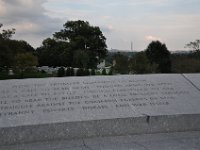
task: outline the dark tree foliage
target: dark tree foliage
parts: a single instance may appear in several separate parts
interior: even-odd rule
[[[134,74],[139,74],[152,73],[156,73],[157,71],[157,67],[159,66],[154,63],[151,64],[149,60],[146,55],[146,53],[142,51],[143,52],[139,52],[132,56],[129,61],[129,70]]]
[[[186,46],[184,47],[189,48],[192,50],[191,53],[188,54],[193,58],[196,58],[200,60],[200,39],[198,39],[194,41],[187,44],[186,45]]]
[[[159,41],[154,41],[150,43],[145,51],[147,56],[151,63],[152,64],[157,64],[158,66],[158,71],[161,73],[170,73],[171,71],[171,66],[170,53],[167,48],[165,44],[163,44]]]
[[[28,53],[32,55],[35,55],[35,51],[34,48],[25,41],[12,40],[11,38],[14,33],[15,35],[15,29],[10,29],[6,30],[2,30],[0,33],[0,67],[5,68],[7,68],[15,66],[17,64],[15,58],[17,55],[22,54]],[[0,28],[4,25],[0,24]]]
[[[1,39],[6,40],[7,40],[11,38],[14,33],[15,35],[15,29],[9,29],[7,30],[2,30],[2,32],[0,34],[0,39],[3,40]],[[0,23],[0,28],[4,25]]]
[[[72,65],[73,67],[82,68],[88,68],[89,66],[89,59],[90,59],[88,55],[85,51],[78,50],[76,51],[75,51],[73,55],[74,55],[73,60],[73,64]]]
[[[125,74],[129,73],[128,62],[128,57],[124,55],[120,54],[122,53],[118,53],[114,55],[114,59],[115,63],[114,68],[115,73],[120,74]]]
[[[7,45],[2,44],[2,42],[0,42],[0,67],[2,68],[9,67],[13,65],[14,57],[12,52]]]
[[[25,41],[19,40],[21,41],[15,40],[8,40],[4,42],[8,44],[6,45],[9,45],[9,47],[12,51],[14,55],[18,54],[19,53],[27,53],[27,52],[31,53],[35,55],[35,49],[29,44]]]
[[[39,65],[42,66],[71,66],[72,64],[72,52],[73,51],[69,50],[69,46],[68,43],[61,41],[56,41],[55,39],[47,38],[48,39],[44,40],[41,47],[37,48],[37,53],[39,61]]]
[[[103,59],[104,59],[107,53],[106,39],[102,33],[99,27],[92,26],[87,22],[79,20],[77,21],[68,21],[68,22],[64,24],[64,29],[60,30],[60,31],[55,33],[54,36],[54,38],[58,41],[64,41],[68,43],[71,51],[73,51],[72,56],[72,58],[75,53],[74,51],[83,51],[86,55],[87,53],[88,60],[87,64],[87,68],[96,68],[97,64]],[[80,67],[79,62],[78,65],[78,66],[76,66],[77,64],[75,63],[73,64],[75,64],[76,67]]]
[[[191,48],[189,49],[193,50],[197,52],[200,52],[200,40],[198,39],[194,41],[187,44],[186,45],[185,47],[187,48]]]
[[[197,52],[190,52],[192,53],[178,54],[172,54],[171,58],[172,62],[172,72],[175,73],[199,73],[200,71],[200,61],[199,57],[196,56]]]

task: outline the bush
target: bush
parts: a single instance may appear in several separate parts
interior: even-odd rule
[[[91,75],[90,74],[90,71],[87,69],[84,70],[84,75],[87,76]]]
[[[81,68],[77,70],[77,76],[84,76],[84,70]]]
[[[60,77],[64,77],[65,75],[65,71],[64,67],[62,67],[58,69],[57,76]]]
[[[93,70],[92,68],[91,75],[96,75],[94,68]]]
[[[102,75],[107,75],[105,67],[102,72]]]
[[[70,68],[70,75],[72,76],[76,75],[74,73],[74,69],[72,68]]]
[[[69,68],[67,68],[65,75],[66,76],[71,76],[71,69]]]
[[[108,75],[113,75],[112,67],[109,71]]]

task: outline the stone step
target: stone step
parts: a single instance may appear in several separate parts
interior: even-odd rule
[[[87,138],[75,140],[63,140],[53,141],[41,142],[25,144],[20,145],[0,146],[0,150],[199,150],[200,146],[200,131],[195,131],[197,132],[182,132],[166,133],[150,134],[134,135],[103,137]]]

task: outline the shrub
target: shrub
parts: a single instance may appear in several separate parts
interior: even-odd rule
[[[81,68],[77,70],[77,76],[84,76],[84,70]]]
[[[66,76],[71,76],[71,69],[69,68],[67,68],[65,75]]]
[[[57,76],[60,77],[64,77],[65,75],[65,71],[64,67],[62,67],[58,69]]]
[[[84,75],[87,76],[91,75],[90,74],[90,71],[87,69],[84,70]]]
[[[70,68],[70,75],[72,76],[76,75],[74,73],[74,69],[72,68]]]
[[[96,75],[94,68],[93,70],[92,68],[91,75]]]
[[[107,75],[105,67],[102,72],[102,75]]]
[[[109,71],[108,75],[113,75],[112,67]]]

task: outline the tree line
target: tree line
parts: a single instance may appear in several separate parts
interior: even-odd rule
[[[64,28],[59,31],[54,33],[52,38],[48,38],[43,41],[41,46],[35,49],[26,42],[22,41],[12,40],[11,38],[14,33],[15,35],[15,29],[3,30],[0,34],[0,48],[1,52],[0,61],[0,68],[7,68],[16,66],[20,66],[23,64],[19,61],[23,59],[25,65],[25,56],[28,59],[33,61],[32,64],[27,62],[27,65],[52,66],[56,67],[57,66],[61,66],[83,68],[96,68],[97,64],[101,61],[106,57],[107,51],[106,39],[99,27],[89,25],[89,22],[79,20],[77,21],[69,21],[63,25]],[[0,27],[1,29],[2,25],[1,23]],[[38,59],[32,59],[36,57]]]
[[[60,30],[60,31],[53,34],[53,38],[48,38],[43,41],[42,46],[36,49],[38,55],[39,63],[40,65],[47,66],[63,66],[81,68],[90,68],[92,69],[96,68],[97,64],[106,57],[107,51],[106,39],[99,27],[92,26],[87,22],[82,21],[78,20],[80,21],[69,21],[63,25],[64,28]]]
[[[134,74],[153,73],[171,73],[171,62],[170,55],[171,55],[165,44],[164,44],[159,41],[152,41],[148,46],[145,51],[139,52],[129,58],[130,57],[118,53],[113,56],[114,64],[114,69],[115,73],[125,74],[129,73]]]
[[[21,40],[15,40],[11,39],[12,37],[15,33],[15,29],[10,29],[6,30],[2,30],[2,32],[0,32],[0,70],[12,68],[20,72],[24,71],[24,69],[27,69],[31,67],[29,66],[37,66],[38,64],[36,53],[35,49],[29,44],[25,41]],[[2,26],[4,25],[0,24],[0,28],[2,28]]]
[[[3,26],[4,25],[0,24],[0,72],[3,70],[7,70],[11,68],[17,72],[22,73],[27,71],[32,70],[33,66],[49,66],[53,67],[60,66],[72,68],[92,69],[96,69],[98,63],[105,59],[108,53],[106,42],[106,38],[103,34],[99,27],[90,25],[89,22],[85,21],[77,20],[79,21],[68,21],[63,25],[63,29],[59,31],[54,33],[51,38],[48,38],[43,41],[41,46],[35,49],[31,45],[25,41],[21,40],[15,40],[11,38],[15,33],[15,29],[2,30]],[[183,66],[181,69],[181,59],[179,58],[184,58],[184,62],[194,63],[198,64],[200,56],[200,40],[198,40],[189,43],[185,46],[195,50],[191,54],[191,56],[185,57],[187,56],[172,55],[167,48],[167,46],[159,41],[152,41],[145,50],[136,54],[129,58],[119,53],[113,56],[111,64],[113,65],[113,74],[124,74],[131,73],[135,74],[148,73],[171,73],[176,71],[179,72],[183,71]]]
[[[127,73],[135,74],[156,73],[196,73],[200,72],[200,40],[196,40],[196,41],[190,43],[185,46],[194,50],[186,53],[170,53],[165,44],[160,42],[161,41],[152,41],[144,51],[135,53],[135,54],[130,57],[127,56],[122,53],[117,53],[110,58],[114,63],[114,67],[113,67],[115,74],[119,73],[120,74],[129,74]]]

